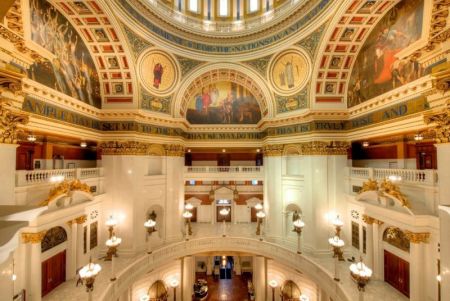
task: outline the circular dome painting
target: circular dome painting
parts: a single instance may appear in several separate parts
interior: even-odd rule
[[[309,77],[311,70],[309,60],[305,54],[299,49],[290,49],[281,53],[272,59],[269,70],[268,78],[270,79],[271,84],[277,93],[281,95],[288,96],[298,92],[305,86]]]
[[[174,59],[163,51],[158,50],[150,50],[141,55],[138,61],[139,78],[144,88],[153,94],[159,96],[166,96],[172,93],[178,82],[178,73],[177,65]]]

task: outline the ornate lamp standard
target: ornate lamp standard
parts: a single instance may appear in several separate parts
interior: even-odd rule
[[[114,228],[117,224],[117,220],[111,215],[104,224],[108,227],[109,237],[110,239],[113,235]]]
[[[335,275],[334,279],[335,281],[339,281],[340,280],[339,276],[338,263],[340,261],[345,261],[343,255],[342,246],[343,248],[345,244],[344,241],[337,236],[328,239],[329,244],[333,247],[333,251],[334,253],[333,258],[335,258]]]
[[[270,280],[268,284],[269,284],[269,285],[272,289],[272,301],[275,301],[275,290],[277,286],[278,288],[278,281],[274,279],[273,279],[271,280]]]
[[[151,254],[152,252],[151,246],[151,242],[150,238],[152,233],[155,232],[156,232],[156,221],[152,220],[154,219],[149,218],[144,224],[144,228],[145,226],[147,230],[147,254]]]
[[[297,253],[299,254],[303,253],[301,251],[301,236],[302,230],[305,225],[305,223],[299,218],[293,222],[294,229],[292,230],[297,233]]]
[[[262,236],[263,232],[261,228],[262,228],[262,224],[264,217],[265,219],[266,214],[262,210],[258,212],[257,213],[256,215],[258,220],[257,223],[256,235],[259,235],[259,240],[261,241],[263,240]]]
[[[372,275],[372,270],[366,266],[363,262],[362,258],[361,256],[360,261],[361,262],[351,264],[350,267],[350,273],[353,279],[357,282],[359,294],[359,301],[363,301],[364,299],[364,295],[365,287],[369,281]]]
[[[261,211],[263,209],[263,205],[260,203],[256,204],[254,207],[257,211]]]
[[[171,280],[170,285],[173,289],[173,292],[174,296],[173,300],[176,301],[176,288],[178,287],[179,283],[180,282],[176,279],[172,279],[174,280]]]
[[[185,206],[185,209],[189,211],[192,211],[194,207],[191,203],[187,203]]]
[[[186,234],[186,241],[189,240],[189,236],[192,235],[191,220],[191,219],[193,215],[190,211],[185,211],[182,216],[185,220]]]
[[[338,214],[332,221],[332,224],[335,228],[335,235],[339,237],[340,237],[341,230],[344,224],[340,218]]]
[[[86,291],[88,292],[88,301],[92,301],[92,294],[94,287],[95,278],[101,270],[101,266],[98,264],[92,263],[92,261],[90,258],[90,262],[79,271],[79,275],[86,287]]]
[[[222,236],[225,237],[226,235],[226,218],[230,212],[230,209],[224,208],[222,208],[219,212],[219,213],[223,218],[223,225],[222,223],[223,232]]]
[[[113,236],[107,240],[105,244],[108,248],[107,254],[105,258],[105,261],[111,261],[111,275],[110,279],[111,281],[115,281],[116,280],[115,271],[115,258],[118,257],[117,253],[117,249],[118,247],[121,243],[122,239],[118,237],[117,238],[113,232]]]

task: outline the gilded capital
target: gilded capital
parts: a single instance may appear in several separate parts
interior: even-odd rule
[[[378,188],[378,183],[377,181],[372,179],[368,179],[368,181],[365,181],[363,184],[362,188],[359,192],[359,194],[364,193],[362,192],[373,191],[378,191],[379,187]]]
[[[434,126],[430,130],[434,133],[435,137],[435,141],[438,143],[446,143],[450,142],[450,108],[448,107],[440,112],[424,116],[424,122],[427,124],[431,124]]]
[[[46,233],[46,231],[40,231],[42,232],[30,233],[23,233],[21,234],[23,243],[29,243],[36,244],[41,242],[44,237]]]
[[[264,156],[269,156],[267,157],[274,156],[282,156],[284,148],[284,145],[280,144],[278,145],[267,145],[263,147],[263,152]]]
[[[426,232],[420,233],[416,233],[409,231],[405,231],[405,235],[410,242],[418,244],[419,243],[429,243],[430,233]]]
[[[4,99],[0,99],[0,143],[13,144],[17,143],[17,135],[21,130],[18,126],[27,124],[29,120],[28,116],[24,114],[19,112],[13,108],[10,102]],[[1,85],[1,78],[0,83]]]
[[[371,225],[377,221],[376,219],[365,214],[362,217],[362,219],[366,224]]]
[[[74,222],[75,221],[78,224],[84,224],[87,220],[87,215],[82,215],[82,216],[75,218]]]
[[[166,152],[166,156],[179,157],[183,157],[185,153],[185,148],[183,145],[175,144],[168,144],[164,146]]]

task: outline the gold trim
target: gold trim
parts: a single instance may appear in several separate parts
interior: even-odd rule
[[[99,144],[102,151],[102,155],[126,155],[149,156],[151,155],[156,156],[162,156],[166,155],[166,147],[162,145],[158,144],[151,144],[142,142],[134,141],[109,141]],[[184,156],[184,149],[183,154]]]
[[[408,240],[412,243],[417,243],[415,244],[422,243],[429,243],[430,233],[426,232],[420,233],[415,233],[410,231],[406,231],[404,232]]]
[[[11,102],[5,99],[0,99],[0,143],[11,144],[17,144],[17,137],[21,129],[19,129],[19,125],[25,125],[29,122],[29,118],[27,115],[20,113],[13,109]],[[11,81],[7,80],[8,90],[11,90]],[[5,82],[1,76],[0,79],[0,85],[4,86]]]
[[[76,180],[69,181],[67,180],[62,182],[50,191],[49,196],[49,197],[39,205],[44,206],[46,206],[51,202],[60,196],[63,195],[67,194],[73,191],[82,191],[91,194],[90,188],[88,184],[82,183],[78,179]]]
[[[281,145],[267,145],[263,147],[263,152],[264,156],[270,157],[275,156],[282,156],[284,147],[281,143]]]
[[[373,225],[377,220],[376,219],[365,214],[362,217],[362,219],[365,223],[369,225]]]
[[[405,195],[401,193],[399,186],[392,183],[391,181],[384,179],[380,186],[381,191],[396,199],[400,201],[402,206],[405,207],[410,208],[410,204],[409,201]]]
[[[83,215],[74,219],[74,222],[78,224],[84,224],[87,220],[87,215]]]
[[[185,147],[181,145],[175,144],[168,144],[164,146],[166,152],[166,156],[177,157],[184,157],[185,153]]]
[[[41,242],[45,235],[47,231],[45,231],[47,230],[35,233],[22,233],[21,235],[23,244],[24,243],[30,243],[34,244],[41,243]]]
[[[378,183],[377,181],[372,179],[368,179],[368,181],[364,182],[362,188],[359,192],[359,194],[364,193],[362,192],[373,191],[378,191],[379,187],[378,188]]]
[[[424,115],[424,122],[427,124],[434,124],[434,126],[429,130],[434,133],[436,143],[446,143],[450,142],[450,108],[448,107],[443,110],[443,111],[428,115]]]

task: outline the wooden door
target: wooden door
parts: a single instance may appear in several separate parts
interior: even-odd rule
[[[231,206],[217,206],[216,209],[217,222],[223,222],[224,219],[227,222],[231,222],[231,216],[232,212],[231,210]],[[225,216],[224,216],[220,214],[220,210],[224,208],[230,210],[229,214]]]
[[[402,293],[409,298],[410,289],[409,284],[409,262],[408,262],[393,254],[385,250],[384,253],[384,275],[385,281]]]
[[[46,295],[50,292],[55,288],[66,280],[66,252],[65,250],[59,253],[43,262],[42,263],[42,297]]]
[[[257,210],[253,207],[251,207],[251,222],[257,222],[257,218],[256,213],[257,215]]]

